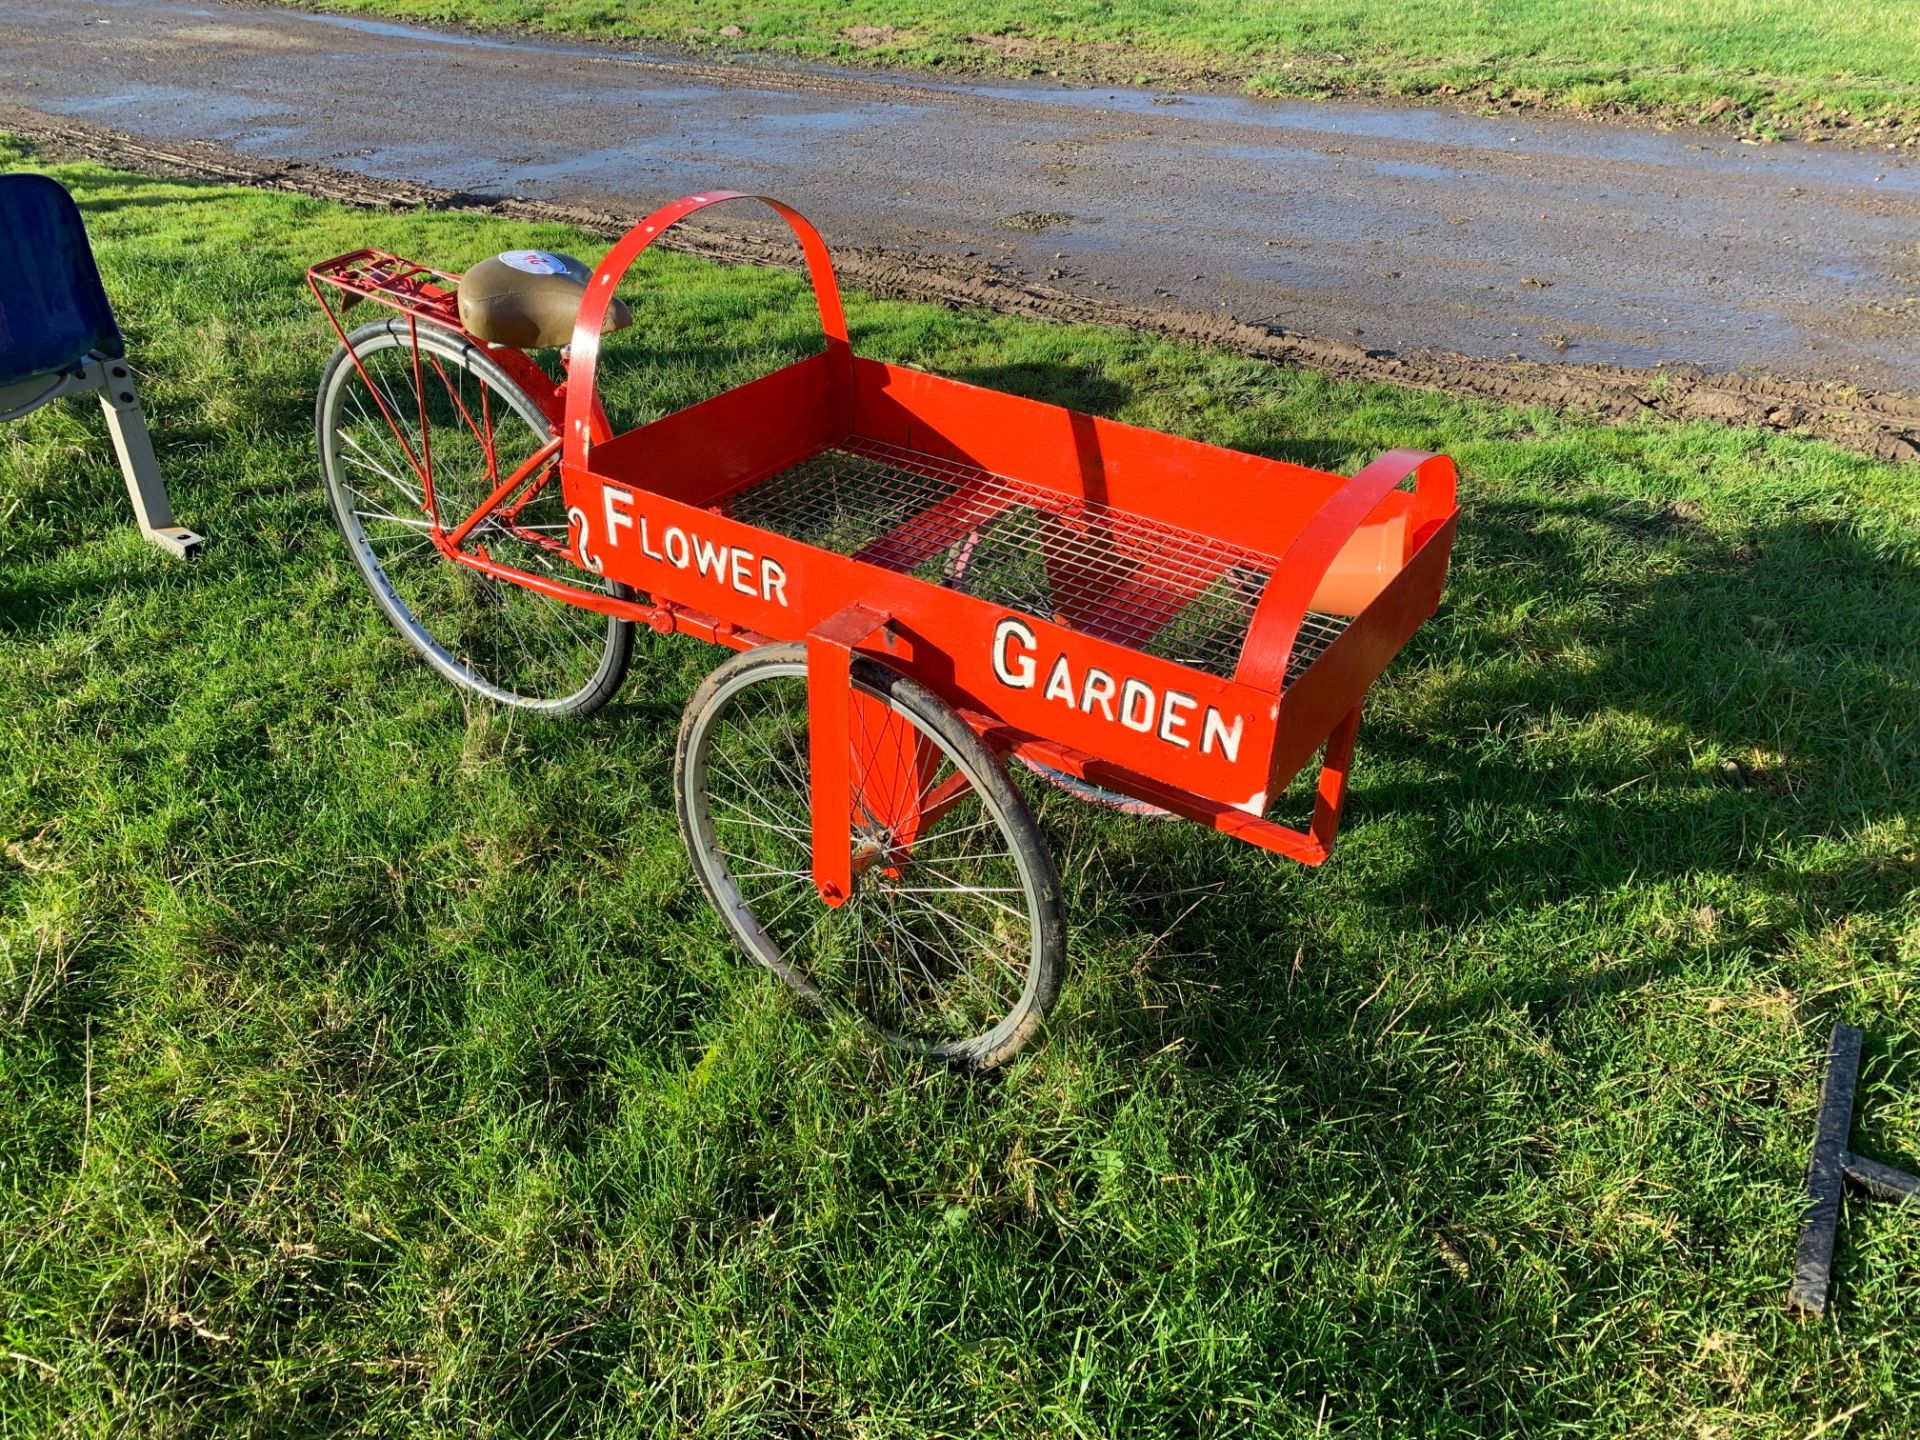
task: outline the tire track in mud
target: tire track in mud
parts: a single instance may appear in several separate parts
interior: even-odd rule
[[[842,282],[876,295],[957,307],[972,306],[1054,322],[1106,325],[1198,343],[1320,373],[1572,413],[1616,423],[1653,416],[1815,436],[1888,461],[1920,462],[1920,397],[1867,391],[1839,384],[1672,366],[1655,369],[1492,360],[1435,350],[1388,351],[1171,307],[1149,307],[1088,297],[1009,277],[985,265],[888,248],[836,248],[835,263]],[[561,222],[607,238],[619,235],[641,215],[380,179],[314,164],[258,160],[203,142],[153,140],[0,102],[0,126],[49,156],[88,158],[138,172],[280,190],[364,208],[471,212],[518,220]],[[720,262],[797,267],[797,254],[784,240],[746,226],[710,223],[663,237],[666,248]]]

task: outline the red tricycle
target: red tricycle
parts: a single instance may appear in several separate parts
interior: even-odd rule
[[[316,415],[322,471],[335,519],[380,607],[442,676],[495,702],[553,716],[584,716],[608,701],[628,669],[636,623],[735,649],[686,704],[673,776],[679,821],[700,884],[738,945],[807,999],[858,1014],[896,1043],[971,1070],[1000,1064],[1035,1032],[1061,987],[1066,937],[1057,871],[1007,761],[1082,797],[1129,811],[1170,812],[1314,866],[1334,844],[1364,693],[1438,603],[1456,525],[1456,469],[1446,457],[1394,450],[1348,478],[1165,435],[854,355],[826,245],[797,211],[766,199],[796,236],[816,295],[825,348],[749,383],[616,435],[596,387],[604,330],[631,319],[615,290],[641,251],[688,214],[743,196],[717,191],[670,203],[631,229],[596,268],[544,251],[508,252],[460,276],[366,249],[313,266],[308,279],[342,342],[321,383]],[[1266,811],[1317,752],[1324,752],[1308,828],[1288,829]],[[347,333],[343,312],[363,299],[396,311]],[[527,352],[564,346],[551,372]]]

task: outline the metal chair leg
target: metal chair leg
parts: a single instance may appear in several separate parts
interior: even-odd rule
[[[129,367],[122,359],[88,363],[89,370],[99,369],[100,395],[107,423],[140,528],[148,539],[177,557],[188,558],[204,543],[203,536],[176,524]]]
[[[1815,1138],[1807,1176],[1807,1201],[1788,1304],[1813,1316],[1824,1313],[1831,1289],[1833,1260],[1845,1187],[1849,1178],[1874,1197],[1920,1205],[1920,1178],[1852,1153],[1849,1146],[1859,1075],[1863,1034],[1858,1028],[1841,1024],[1833,1028]]]

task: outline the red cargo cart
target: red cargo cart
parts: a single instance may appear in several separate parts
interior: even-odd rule
[[[318,396],[319,449],[334,517],[381,606],[423,657],[456,685],[546,715],[584,715],[604,703],[624,676],[638,623],[739,650],[700,686],[684,711],[674,776],[680,824],[696,874],[733,940],[805,997],[860,1014],[894,1041],[972,1069],[999,1063],[1027,1040],[1057,995],[1066,949],[1057,875],[1007,758],[1081,794],[1125,808],[1168,811],[1311,865],[1334,844],[1364,694],[1438,602],[1456,525],[1455,468],[1445,457],[1395,450],[1347,477],[1200,444],[853,355],[827,248],[798,212],[767,199],[798,238],[816,295],[826,347],[809,358],[625,433],[613,433],[596,389],[603,328],[627,317],[614,292],[634,259],[678,220],[739,195],[708,192],[667,205],[633,228],[594,269],[545,251],[510,252],[463,277],[367,249],[314,266],[308,278],[342,341]],[[1318,753],[1318,793],[1304,830],[1268,818],[1269,804]],[[362,299],[388,308],[349,334],[341,313]],[[566,343],[551,372],[527,352]]]

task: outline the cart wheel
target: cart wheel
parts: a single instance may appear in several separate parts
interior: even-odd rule
[[[1054,788],[1079,800],[1104,807],[1131,817],[1161,819],[1172,818],[1172,812],[1146,801],[1115,792],[1038,761],[1019,756],[1020,763],[1030,772]]]
[[[407,322],[387,319],[355,330],[345,346],[337,350],[322,378],[317,405],[318,446],[327,495],[336,523],[381,608],[425,661],[454,684],[505,704],[559,717],[585,716],[606,704],[626,674],[633,647],[632,625],[449,562],[433,547],[418,473],[385,418],[394,415],[414,456],[421,455],[419,415],[424,404],[433,488],[441,521],[450,527],[463,519],[556,432],[531,397],[471,341],[435,327],[418,325],[419,377]],[[568,521],[556,467],[510,520],[495,515],[469,537],[497,561],[575,585],[594,582],[564,554]],[[628,588],[606,580],[607,593],[630,599]]]
[[[855,893],[837,909],[822,903],[812,881],[805,646],[777,643],[735,656],[706,679],[685,709],[676,758],[676,798],[683,834],[702,886],[738,944],[804,997],[862,1015],[896,1044],[974,1071],[1009,1059],[1034,1032],[1057,998],[1064,962],[1065,934],[1057,874],[1033,818],[997,760],[958,716],[920,683],[876,663],[855,659],[854,803],[857,811],[934,816],[910,834],[868,823],[855,828]],[[861,765],[863,749],[912,762]]]

